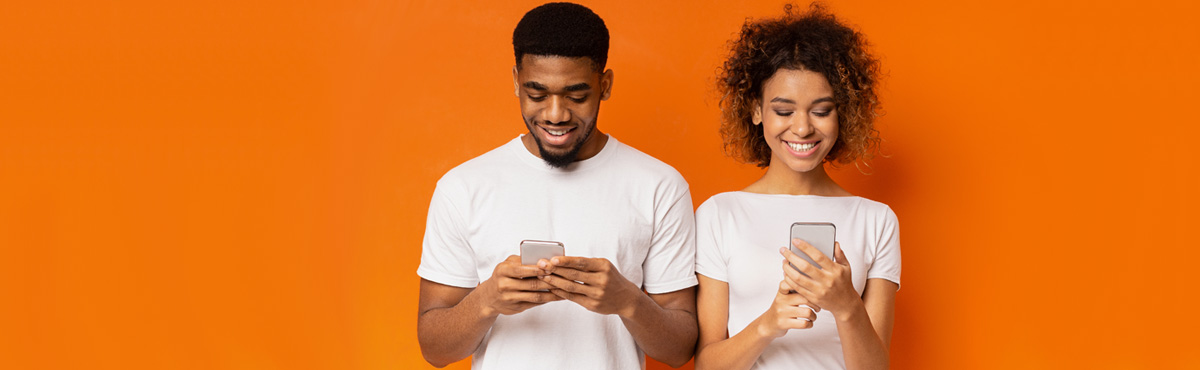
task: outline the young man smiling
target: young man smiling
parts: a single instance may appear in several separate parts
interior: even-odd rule
[[[609,37],[602,19],[580,4],[550,3],[529,11],[514,29],[514,86],[528,133],[449,171],[438,183],[431,202],[418,275],[422,277],[418,319],[418,337],[425,360],[440,367],[473,355],[473,369],[559,369],[572,368],[619,369],[645,368],[644,354],[678,368],[692,357],[697,335],[694,262],[695,241],[692,203],[686,182],[673,168],[602,133],[597,126],[600,102],[609,99],[615,74],[605,69]],[[518,256],[520,240],[555,240],[564,243],[567,256],[538,261],[538,265],[522,265]]]

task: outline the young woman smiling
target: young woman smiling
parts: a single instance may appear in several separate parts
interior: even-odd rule
[[[766,168],[765,175],[742,190],[714,195],[697,209],[697,253],[699,341],[696,369],[886,368],[901,266],[897,218],[888,205],[852,195],[827,175],[826,166],[870,159],[880,141],[873,124],[878,106],[876,91],[880,63],[867,51],[866,37],[845,25],[817,4],[800,13],[788,5],[782,18],[746,22],[722,69],[718,84],[722,94],[722,130],[726,151],[737,159]],[[786,249],[785,236],[793,222],[829,222],[835,224],[837,240],[833,256],[827,256],[798,238],[790,242],[821,265],[817,268]],[[789,262],[800,268],[804,275],[789,267]]]

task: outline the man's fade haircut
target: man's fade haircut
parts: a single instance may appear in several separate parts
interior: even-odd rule
[[[609,33],[604,21],[590,9],[578,4],[562,2],[544,4],[527,12],[517,25],[513,33],[513,44],[517,69],[521,68],[523,55],[578,57],[590,58],[596,72],[604,72],[606,64],[609,45]]]

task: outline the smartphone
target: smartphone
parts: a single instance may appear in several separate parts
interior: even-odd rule
[[[834,260],[834,248],[836,229],[834,224],[826,222],[796,222],[791,225],[788,243],[789,249],[800,257],[816,267],[821,268],[818,264],[806,254],[801,251],[791,244],[791,239],[801,239],[815,247],[823,254],[830,259]],[[792,267],[797,268],[793,263]]]
[[[520,249],[521,261],[523,265],[535,265],[541,259],[551,259],[552,257],[565,255],[565,250],[564,246],[561,242],[553,241],[523,240],[520,244]]]

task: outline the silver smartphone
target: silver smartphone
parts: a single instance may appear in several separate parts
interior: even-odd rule
[[[520,244],[520,251],[521,261],[523,265],[535,265],[541,259],[550,259],[556,256],[565,256],[565,248],[561,242],[553,241],[523,240]]]
[[[818,264],[806,254],[801,251],[791,244],[791,239],[801,239],[815,247],[822,253],[832,261],[834,258],[834,247],[836,232],[836,228],[834,224],[826,222],[796,222],[791,225],[788,243],[789,249],[800,257],[816,267],[821,268]],[[797,268],[793,263],[792,267]]]

